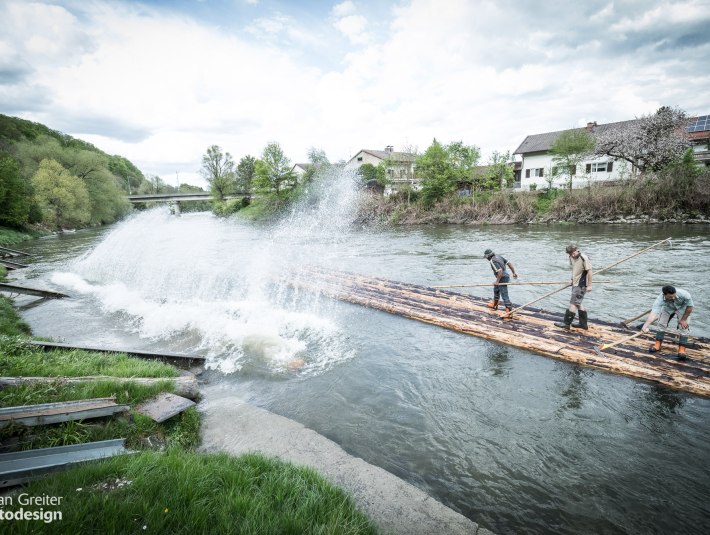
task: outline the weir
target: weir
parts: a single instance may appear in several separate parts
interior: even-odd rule
[[[337,299],[413,319],[470,335],[524,349],[549,357],[613,373],[654,382],[678,390],[710,398],[710,357],[706,357],[710,346],[710,339],[696,337],[688,349],[686,361],[676,361],[674,336],[666,336],[666,353],[649,354],[647,350],[653,335],[647,334],[617,345],[602,352],[598,351],[601,346],[619,341],[633,332],[619,324],[590,319],[588,331],[573,329],[568,331],[555,327],[552,322],[561,320],[562,315],[537,308],[526,308],[515,313],[513,319],[501,319],[501,314],[486,307],[487,299],[433,288],[345,272],[314,268],[309,268],[290,281],[291,286],[307,289]]]

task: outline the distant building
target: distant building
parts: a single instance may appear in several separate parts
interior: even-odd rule
[[[688,133],[695,159],[707,167],[710,167],[710,115],[693,117],[688,128]]]
[[[309,163],[297,163],[292,166],[291,172],[299,179],[302,177],[313,164]]]
[[[415,175],[415,167],[416,155],[411,153],[403,152],[395,152],[392,146],[387,146],[384,151],[369,149],[362,149],[345,164],[345,170],[357,170],[363,165],[368,163],[376,167],[385,161],[387,165],[386,171],[388,183],[384,190],[385,196],[397,191],[407,184],[416,190],[421,189],[421,182]]]

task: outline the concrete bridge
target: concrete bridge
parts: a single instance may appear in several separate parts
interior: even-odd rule
[[[139,195],[129,195],[128,199],[132,204],[151,203],[167,203],[170,207],[171,213],[180,214],[179,202],[198,201],[209,201],[213,200],[213,196],[211,192],[190,192],[188,193],[167,193]],[[249,195],[241,192],[223,196],[226,199],[242,198]]]

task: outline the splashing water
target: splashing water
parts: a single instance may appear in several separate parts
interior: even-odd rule
[[[163,206],[138,214],[121,223],[93,249],[75,261],[68,271],[53,273],[52,282],[96,301],[105,313],[112,314],[126,329],[152,340],[166,341],[166,345],[205,353],[209,359],[207,366],[228,373],[240,370],[266,369],[274,373],[296,368],[303,373],[316,373],[354,355],[344,331],[340,328],[334,303],[294,291],[277,281],[287,279],[317,258],[321,265],[334,265],[347,243],[347,236],[357,203],[358,192],[353,175],[339,171],[317,179],[303,198],[279,223],[269,227],[256,226],[233,219],[225,220],[206,213],[171,216]]]

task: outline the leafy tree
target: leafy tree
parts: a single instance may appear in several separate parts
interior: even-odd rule
[[[480,149],[475,146],[465,146],[462,141],[457,141],[446,145],[445,149],[454,172],[456,176],[456,181],[464,181],[471,182],[473,171],[478,164],[480,157]]]
[[[551,150],[554,169],[552,175],[559,175],[563,176],[568,189],[572,190],[572,185],[573,177],[576,173],[577,166],[589,155],[593,152],[595,145],[594,138],[584,129],[565,130],[553,143]]]
[[[236,191],[251,194],[252,185],[255,175],[255,167],[256,159],[252,156],[248,155],[241,158],[236,169]]]
[[[377,167],[370,163],[365,163],[358,169],[358,173],[364,183],[367,183],[373,180],[377,181],[378,184],[384,185],[386,178],[385,166],[377,166]]]
[[[487,170],[488,176],[492,183],[501,188],[510,188],[513,184],[514,175],[513,168],[510,164],[511,158],[509,150],[503,153],[494,150],[489,159]]]
[[[31,203],[30,200],[30,189],[27,182],[20,177],[20,166],[16,159],[9,155],[0,151],[0,224],[11,226],[20,226],[27,222],[29,216]]]
[[[685,112],[677,108],[672,108],[665,106],[658,109],[655,114],[644,116],[634,121],[626,121],[601,131],[596,136],[596,145],[595,154],[599,156],[608,156],[624,160],[632,164],[632,172],[638,171],[643,174],[647,171],[659,171],[679,157],[690,147],[687,130],[689,119]]]
[[[291,170],[290,160],[285,155],[279,144],[275,142],[270,142],[264,149],[261,159],[256,162],[255,167],[256,182],[262,189],[275,191],[278,197],[284,187],[288,185],[295,186],[296,179]]]
[[[87,223],[91,218],[89,194],[83,181],[68,171],[56,160],[41,160],[38,170],[32,178],[36,198],[43,212],[43,221],[56,226],[76,226]]]
[[[235,186],[235,167],[233,159],[229,152],[224,153],[218,145],[213,145],[207,148],[207,153],[203,155],[201,173],[210,186],[211,191],[220,200],[224,199],[224,196],[232,192]]]
[[[417,173],[422,179],[422,187],[421,194],[423,203],[426,208],[430,208],[434,203],[455,190],[456,182],[456,173],[450,161],[448,153],[435,138],[432,143],[422,155],[417,157],[416,161]]]

